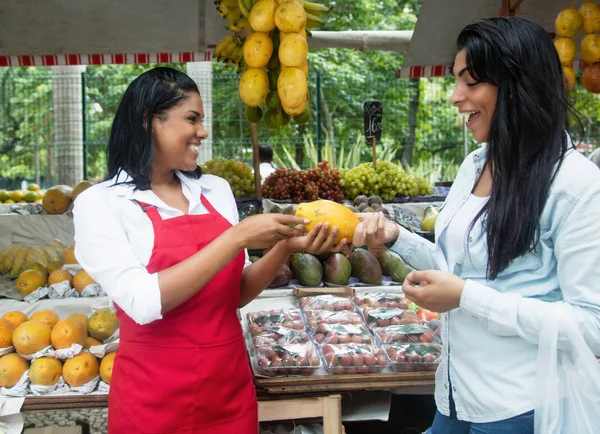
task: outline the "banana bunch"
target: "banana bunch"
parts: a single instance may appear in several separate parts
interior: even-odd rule
[[[37,263],[46,268],[50,262],[61,261],[62,254],[66,247],[64,244],[57,240],[44,245],[30,246],[20,243],[15,243],[10,245],[0,253],[0,273],[8,273],[12,279],[18,278],[19,274],[27,269],[31,268],[32,264]]]
[[[218,14],[228,22],[226,29],[235,33],[240,32],[250,27],[248,19],[243,13],[240,5],[242,2],[238,0],[216,0],[214,1]]]
[[[237,36],[232,34],[226,36],[218,43],[213,52],[213,57],[217,59],[217,61],[225,63],[231,66],[241,67],[243,60],[243,44]]]

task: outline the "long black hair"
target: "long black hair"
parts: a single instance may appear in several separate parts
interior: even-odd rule
[[[487,144],[487,158],[493,181],[490,199],[477,217],[487,213],[485,221],[488,255],[487,278],[492,281],[516,258],[535,250],[540,238],[540,218],[548,197],[552,181],[567,151],[568,104],[561,63],[552,41],[543,28],[532,20],[517,17],[485,19],[465,27],[457,38],[457,51],[466,50],[467,70],[475,81],[490,83],[498,88],[498,95]]]
[[[108,146],[108,174],[106,179],[113,179],[123,170],[132,177],[131,183],[139,190],[149,190],[151,182],[151,165],[153,149],[152,136],[152,121],[155,116],[161,118],[166,117],[166,111],[185,100],[191,92],[199,93],[196,83],[183,72],[168,67],[157,67],[142,74],[129,85],[120,103],[112,125]],[[197,179],[202,175],[199,167],[193,171],[182,171],[186,176]]]

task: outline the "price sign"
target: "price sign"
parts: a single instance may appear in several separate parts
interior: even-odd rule
[[[364,127],[365,137],[368,144],[372,145],[375,138],[375,143],[381,140],[382,126],[382,103],[378,101],[366,101],[364,104]]]

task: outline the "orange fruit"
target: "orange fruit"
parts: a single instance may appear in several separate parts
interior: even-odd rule
[[[58,382],[62,373],[62,362],[54,358],[46,357],[42,357],[33,361],[30,367],[29,374],[32,385],[51,386]]]
[[[11,322],[14,326],[15,328],[17,327],[28,320],[28,317],[23,313],[19,311],[13,311],[6,313],[2,318],[7,320]]]
[[[13,345],[19,354],[28,355],[33,354],[43,349],[51,344],[51,333],[52,329],[48,325],[38,321],[26,321],[17,327],[13,333]]]
[[[44,278],[48,278],[48,274],[49,274],[46,267],[39,263],[33,263],[28,266],[27,265],[27,269],[33,269],[39,271],[46,277]]]
[[[95,378],[99,373],[99,365],[95,356],[88,352],[82,352],[74,357],[66,360],[63,366],[62,374],[64,379],[70,386],[75,387],[82,386]]]
[[[101,342],[94,338],[88,336],[85,343],[84,348],[89,350],[92,346],[96,346],[101,345]]]
[[[24,373],[29,367],[29,363],[16,353],[11,353],[0,357],[0,387],[11,388],[18,383]]]
[[[113,352],[106,355],[102,360],[100,364],[99,373],[101,378],[105,383],[110,384],[112,376],[112,374],[116,352]]]
[[[91,336],[101,341],[108,339],[119,327],[119,321],[114,312],[109,308],[103,308],[93,313],[90,318],[89,321],[88,331]]]
[[[17,279],[15,284],[17,290],[22,296],[26,296],[30,294],[39,288],[44,286],[47,284],[47,280],[45,276],[40,271],[31,269],[22,272]]]
[[[72,344],[78,344],[84,347],[87,334],[83,332],[83,329],[80,322],[73,318],[65,318],[57,323],[52,330],[51,335],[51,340],[52,346],[56,349],[63,349],[71,347]]]
[[[38,321],[42,322],[46,324],[52,328],[59,322],[59,318],[57,314],[51,310],[41,310],[34,313],[30,318],[31,321]]]
[[[64,281],[68,281],[70,286],[72,287],[73,279],[70,273],[65,270],[59,269],[54,271],[53,271],[48,278],[48,285],[51,285],[63,282]]]
[[[93,280],[85,270],[79,270],[73,277],[73,286],[80,294],[84,290],[87,285],[98,283]]]
[[[63,264],[79,264],[79,263],[75,257],[74,252],[75,245],[72,245],[68,247],[63,251],[62,258]]]
[[[0,321],[0,348],[7,348],[12,346],[12,337],[15,327],[12,322],[6,319],[1,318]]]

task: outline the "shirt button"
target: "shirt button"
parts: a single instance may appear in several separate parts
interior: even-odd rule
[[[448,384],[444,384],[444,389],[448,390],[446,389],[448,389]]]
[[[462,267],[462,263],[456,263],[457,268],[458,267]]]
[[[468,240],[469,243],[473,241],[471,235],[470,237],[469,235]]]

